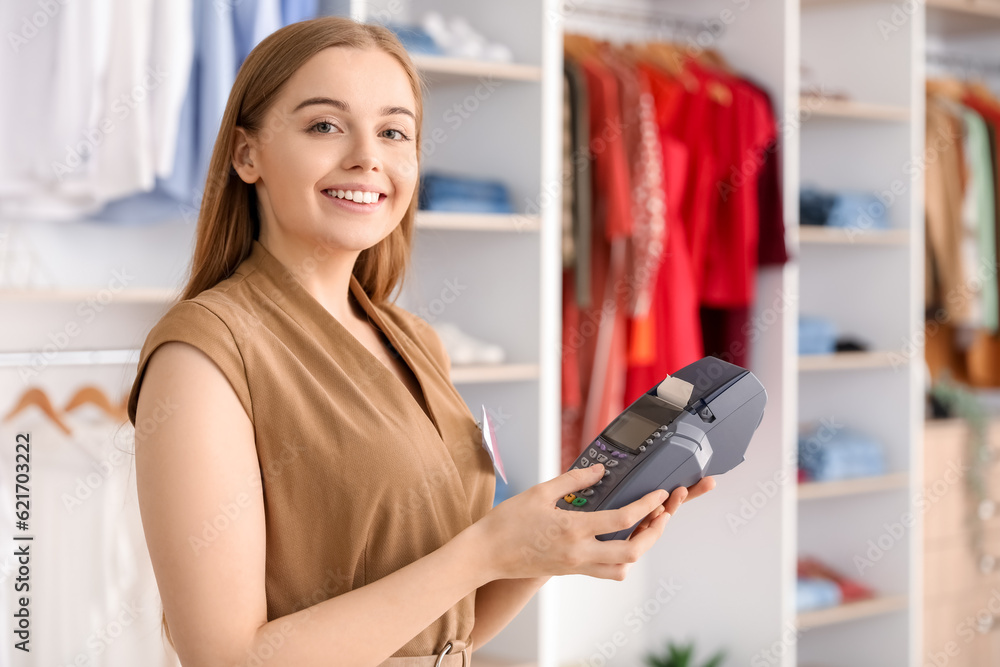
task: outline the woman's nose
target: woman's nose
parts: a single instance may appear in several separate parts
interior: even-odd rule
[[[379,148],[376,139],[357,135],[350,143],[350,147],[346,156],[344,167],[348,169],[359,167],[364,171],[382,170],[382,162],[379,152]]]

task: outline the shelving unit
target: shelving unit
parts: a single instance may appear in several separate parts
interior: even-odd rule
[[[923,5],[916,3],[904,21],[892,21],[892,5],[867,1],[802,1],[800,21],[801,63],[815,73],[821,88],[845,92],[848,100],[801,98],[800,182],[833,191],[860,191],[880,197],[890,229],[865,228],[850,230],[799,227],[799,312],[831,319],[840,333],[866,341],[872,351],[798,356],[798,419],[806,423],[825,417],[868,434],[883,445],[889,474],[868,478],[798,485],[793,545],[797,553],[819,558],[828,566],[874,590],[877,598],[794,615],[800,633],[793,656],[781,661],[785,667],[797,664],[862,667],[923,665],[921,650],[921,525],[918,518],[872,566],[859,569],[856,556],[865,557],[869,544],[908,511],[922,480],[921,435],[922,412],[920,371],[923,354],[916,332],[922,331],[923,181],[905,168],[923,153]]]

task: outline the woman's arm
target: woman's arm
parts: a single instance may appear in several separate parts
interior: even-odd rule
[[[521,610],[534,595],[551,577],[545,577],[517,579],[498,579],[490,582],[479,588],[476,595],[475,610],[475,623],[472,633],[472,645],[473,651],[477,650],[497,635]]]
[[[268,622],[264,587],[265,529],[262,491],[252,425],[224,375],[206,355],[188,344],[173,342],[162,345],[149,361],[137,408],[137,424],[157,423],[156,428],[139,429],[136,434],[136,472],[142,522],[171,637],[184,667],[239,666],[267,656],[268,667],[323,665],[376,665],[384,660],[469,593],[488,582],[484,568],[475,566],[481,548],[472,532],[463,533],[433,553],[373,583]]]

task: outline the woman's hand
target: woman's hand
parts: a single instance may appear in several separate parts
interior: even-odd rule
[[[714,480],[707,477],[689,489],[681,488],[670,494],[662,490],[656,490],[620,509],[589,512],[566,511],[556,507],[556,501],[565,495],[589,487],[604,475],[604,466],[598,464],[587,468],[571,470],[551,480],[537,485],[500,503],[469,529],[477,534],[483,547],[483,558],[492,579],[537,577],[568,574],[583,574],[600,578],[623,580],[629,567],[660,537],[668,520],[685,500],[699,496],[714,487]],[[628,540],[597,541],[596,536],[629,528],[641,521],[640,525]]]
[[[675,490],[664,504],[654,509],[635,529],[629,539],[633,539],[643,531],[648,529],[655,520],[664,513],[668,514],[666,521],[676,513],[682,503],[695,499],[715,488],[715,479],[710,476],[702,479],[691,487],[681,487]]]

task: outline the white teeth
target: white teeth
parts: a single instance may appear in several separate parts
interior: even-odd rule
[[[326,191],[333,197],[344,199],[358,203],[377,203],[380,198],[379,193],[366,191],[338,190],[331,189]]]

